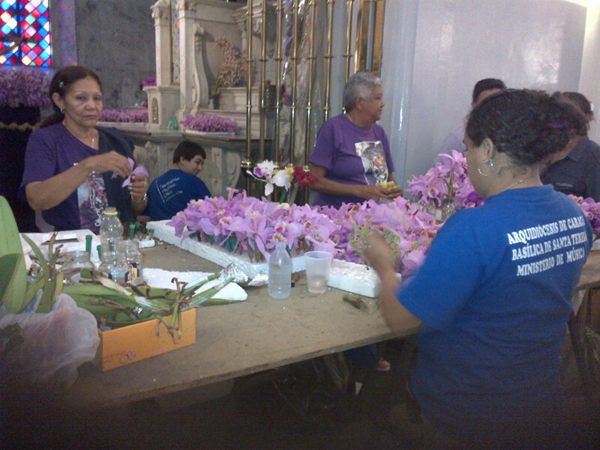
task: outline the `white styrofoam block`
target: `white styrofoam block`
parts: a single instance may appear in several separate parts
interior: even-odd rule
[[[206,243],[200,242],[193,238],[182,238],[175,235],[174,227],[167,225],[168,220],[149,222],[146,227],[153,231],[156,238],[186,250],[218,265],[224,267],[232,263],[238,264],[251,279],[257,275],[264,274],[268,274],[268,262],[263,262],[259,263],[251,262],[246,255],[233,254],[212,245]],[[293,272],[300,272],[305,270],[304,263],[304,258],[300,256],[292,257],[292,264]]]
[[[268,274],[268,266],[267,262],[259,263],[253,263],[246,256],[230,253],[208,244],[200,242],[193,238],[182,238],[175,235],[174,228],[168,225],[166,220],[162,221],[148,222],[147,228],[154,231],[154,236],[163,241],[179,247],[219,265],[223,267],[232,263],[236,263],[252,278],[260,274]],[[328,285],[331,287],[369,297],[377,297],[380,291],[380,281],[375,271],[366,265],[333,259]],[[292,257],[293,272],[305,271],[303,256]]]
[[[368,266],[351,262],[334,259],[331,267],[328,286],[347,291],[368,297],[378,297],[380,290],[380,282],[379,278],[374,270]]]

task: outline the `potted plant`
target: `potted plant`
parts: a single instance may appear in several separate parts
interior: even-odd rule
[[[245,80],[246,74],[245,62],[241,51],[236,47],[226,38],[221,37],[216,40],[216,44],[223,54],[223,59],[219,67],[219,71],[213,85],[211,92],[211,96],[220,109],[235,110],[241,100],[245,100],[246,91],[242,86]]]
[[[190,114],[183,119],[181,123],[183,129],[202,134],[234,135],[237,128],[237,124],[235,120],[215,114],[208,114],[196,115]]]

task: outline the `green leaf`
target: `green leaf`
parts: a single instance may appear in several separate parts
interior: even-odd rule
[[[7,281],[0,297],[0,302],[6,305],[7,312],[12,313],[19,313],[23,311],[27,305],[26,299],[27,283],[27,276],[23,254],[9,255],[9,261],[7,265],[10,276]],[[2,259],[6,258],[6,254]]]
[[[0,256],[0,298],[3,298],[4,293],[7,288],[10,281],[17,265],[18,254],[8,254]]]
[[[41,250],[32,239],[30,239],[27,235],[23,234],[23,238],[30,246],[35,255],[42,270],[48,273],[49,267],[47,262],[46,257]]]
[[[13,313],[20,313],[27,305],[25,294],[27,287],[27,275],[22,248],[17,225],[11,208],[7,200],[0,195],[0,271],[2,275],[0,279],[0,303],[4,303],[8,312]]]

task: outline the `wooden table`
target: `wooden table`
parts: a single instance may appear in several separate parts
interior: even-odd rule
[[[332,288],[322,295],[312,295],[307,292],[305,279],[301,279],[293,289],[290,299],[277,301],[269,298],[266,288],[250,288],[248,301],[237,304],[199,308],[197,322],[197,341],[195,345],[104,373],[89,364],[80,369],[80,376],[65,397],[65,406],[76,408],[98,408],[121,405],[131,402],[215,384],[258,372],[380,341],[414,334],[416,329],[407,329],[399,334],[392,333],[385,324],[377,308],[372,308],[368,313],[357,310],[342,300],[343,292]],[[186,270],[215,271],[219,268],[214,264],[167,244],[163,244],[158,248],[146,251],[145,267],[159,267],[172,270]],[[600,281],[600,251],[590,253],[577,288],[582,289]]]
[[[237,304],[205,307],[198,310],[197,327],[197,341],[195,345],[104,373],[89,364],[81,368],[78,380],[69,390],[64,400],[67,407],[80,408],[99,408],[118,405],[221,382],[254,373],[396,337],[414,334],[417,328],[407,329],[399,334],[392,333],[385,324],[377,308],[370,308],[369,312],[359,311],[342,300],[343,292],[332,288],[322,295],[312,295],[307,292],[305,279],[303,277],[292,290],[290,298],[286,300],[273,300],[268,296],[266,287],[246,289],[249,295],[248,301]],[[217,271],[217,266],[196,256],[167,244],[162,244],[159,248],[146,251],[145,266],[177,270]]]

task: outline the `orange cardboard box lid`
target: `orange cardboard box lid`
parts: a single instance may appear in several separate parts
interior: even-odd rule
[[[183,312],[181,316],[181,322],[182,334],[180,338],[173,338],[169,333],[165,325],[157,319],[155,319],[108,331],[99,330],[100,342],[96,356],[95,363],[103,372],[125,365],[140,361],[167,352],[194,344],[196,340],[196,309],[192,308]],[[163,318],[166,323],[170,323],[171,316]]]

